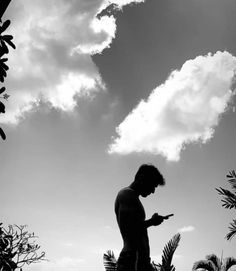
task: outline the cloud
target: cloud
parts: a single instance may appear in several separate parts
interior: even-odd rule
[[[101,258],[109,249],[109,246],[96,246],[92,248],[91,247],[91,252]],[[114,248],[113,246],[112,251],[113,252],[116,259],[118,259],[122,248],[118,249],[120,248]]]
[[[146,0],[135,0],[137,1],[129,0],[112,0],[108,2],[111,2],[118,5],[120,7],[133,3],[141,3],[145,1]]]
[[[65,111],[71,111],[75,108],[77,99],[81,97],[86,97],[90,98],[106,88],[97,68],[91,57],[93,54],[100,53],[111,45],[116,33],[116,20],[112,14],[105,15],[97,17],[100,12],[108,6],[113,3],[120,8],[124,5],[134,2],[143,2],[139,0],[116,0],[112,1],[104,0],[50,0],[46,1],[36,0],[18,0],[11,3],[7,11],[6,17],[12,20],[8,33],[13,35],[17,49],[10,51],[8,64],[10,68],[6,82],[7,89],[11,97],[7,103],[6,114],[0,116],[0,123],[17,123],[24,114],[37,106],[43,101],[52,107]]]
[[[195,227],[191,226],[185,226],[181,228],[177,231],[180,233],[189,232],[191,232],[195,230]]]
[[[162,255],[160,254],[156,255],[152,255],[151,257],[152,261],[154,261],[157,265],[157,263],[161,263],[162,261]],[[183,255],[175,254],[173,255],[173,259],[178,260],[178,259],[182,259],[183,257]]]
[[[236,68],[236,58],[226,51],[222,52],[219,51],[214,54],[210,54],[203,56],[199,56],[194,59],[186,61],[180,70],[173,71],[165,83],[155,88],[147,99],[141,101],[116,129],[118,135],[109,147],[108,153],[128,154],[134,152],[147,152],[164,156],[168,161],[179,161],[181,150],[188,144],[195,142],[207,143],[213,136],[214,130],[218,123],[221,115],[226,111],[228,104],[235,92],[230,90],[234,77],[234,72]]]
[[[80,270],[83,264],[87,262],[85,260],[80,258],[62,257],[63,258],[53,260],[51,261],[38,263],[37,265],[29,267],[32,268],[29,270],[38,271],[65,271],[63,270],[71,271],[75,271]]]

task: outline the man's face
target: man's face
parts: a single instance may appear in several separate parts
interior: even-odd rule
[[[156,184],[151,181],[146,180],[146,184],[145,181],[142,189],[141,194],[142,197],[146,197],[152,193],[154,193],[157,186]]]

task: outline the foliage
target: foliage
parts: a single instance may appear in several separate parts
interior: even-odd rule
[[[180,239],[180,234],[179,233],[175,235],[174,235],[172,239],[166,244],[163,250],[162,260],[162,264],[156,264],[152,262],[153,271],[175,271],[175,267],[172,264],[172,259],[175,251],[178,246]],[[106,271],[116,271],[117,265],[117,261],[114,255],[114,253],[110,250],[108,250],[103,256],[103,260],[105,268]]]
[[[228,257],[223,260],[218,258],[215,254],[211,254],[206,256],[206,260],[201,260],[194,263],[192,270],[194,271],[200,269],[202,269],[208,271],[228,271],[232,266],[236,265],[236,259],[232,257]]]
[[[29,233],[26,229],[26,225],[20,225],[22,226],[14,225],[9,225],[8,228],[4,228],[0,222],[0,271],[13,271],[17,269],[22,270],[22,267],[26,264],[36,263],[42,260],[45,260],[45,252],[38,253],[40,246],[35,243],[35,238],[39,238],[33,234],[35,233]]]
[[[177,233],[177,234],[173,236],[171,240],[166,244],[163,250],[162,261],[162,263],[161,264],[157,264],[153,263],[154,267],[154,270],[167,271],[175,271],[175,268],[173,264],[172,263],[173,255],[177,248],[181,237],[179,233]]]
[[[113,251],[109,250],[103,255],[103,260],[105,268],[106,271],[116,271],[117,265],[117,261],[114,255]]]
[[[222,196],[223,196],[222,202],[222,206],[227,209],[236,209],[236,174],[234,170],[231,170],[227,176],[229,184],[230,183],[232,190],[232,192],[228,190],[221,187],[220,188],[216,188],[217,192]],[[229,227],[229,232],[226,236],[227,241],[228,240],[231,240],[236,234],[236,220],[233,220]]]
[[[10,23],[10,20],[5,20],[0,27],[0,82],[4,84],[4,81],[7,76],[7,72],[9,68],[6,63],[8,59],[4,57],[4,55],[9,53],[9,49],[8,48],[9,46],[13,48],[14,49],[16,48],[13,42],[12,43],[13,36],[11,35],[6,35],[4,34],[5,30],[9,27]],[[7,1],[1,1],[4,3],[1,3],[3,9],[1,9],[1,16],[2,16],[10,1],[9,0]],[[0,100],[0,113],[5,113],[5,106]],[[6,136],[2,128],[0,126],[0,135],[4,141],[6,138]],[[6,93],[0,96],[0,98],[6,100],[11,96]],[[0,90],[0,94],[2,94],[6,89],[5,87],[1,87]]]

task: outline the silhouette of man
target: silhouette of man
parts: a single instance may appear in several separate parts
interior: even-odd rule
[[[154,193],[156,188],[160,185],[164,185],[165,181],[162,175],[155,166],[148,164],[141,165],[136,174],[133,182],[127,187],[120,190],[115,201],[115,212],[118,224],[123,240],[123,248],[119,256],[117,264],[117,271],[149,271],[154,269],[151,264],[149,242],[147,230],[148,227],[160,225],[166,217],[159,216],[156,212],[150,219],[146,220],[145,211],[141,202],[138,196],[146,197],[152,193]]]

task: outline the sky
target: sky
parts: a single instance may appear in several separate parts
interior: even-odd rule
[[[236,3],[232,0],[109,0],[50,0],[46,1],[12,0],[4,16],[12,21],[8,33],[13,35],[17,50],[11,50],[8,56],[9,71],[5,84],[10,97],[6,105],[6,114],[0,116],[0,123],[7,136],[7,140],[0,143],[0,173],[0,215],[4,224],[28,224],[28,231],[35,232],[39,237],[38,241],[50,261],[28,266],[24,270],[33,271],[82,271],[104,270],[102,259],[104,253],[110,249],[118,256],[123,244],[114,214],[114,200],[119,190],[131,183],[139,166],[144,163],[153,163],[165,176],[166,186],[157,189],[155,194],[141,200],[145,208],[147,219],[155,212],[165,215],[174,212],[174,217],[157,227],[149,228],[149,234],[152,260],[159,263],[164,246],[177,232],[181,232],[181,240],[173,261],[177,270],[187,271],[192,269],[193,263],[212,253],[226,257],[235,255],[235,240],[227,241],[228,224],[235,218],[235,212],[221,208],[221,198],[214,188],[221,187],[230,188],[226,180],[226,174],[235,168],[236,154],[235,87],[236,52],[235,21]]]

